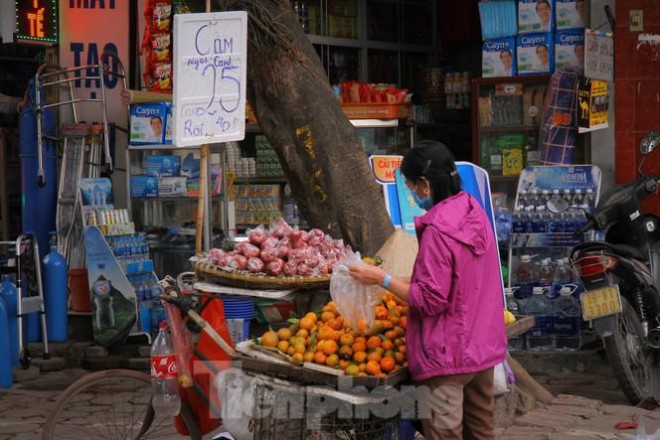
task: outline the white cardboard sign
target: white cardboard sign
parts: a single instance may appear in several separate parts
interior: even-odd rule
[[[598,79],[611,82],[613,81],[614,65],[614,40],[612,34],[598,31],[588,30],[585,31],[585,70],[584,75],[589,78],[594,79]]]
[[[204,144],[219,143],[244,139],[245,126],[247,44],[247,13],[243,11],[222,12],[174,15],[174,38],[173,65],[174,73],[173,96],[173,144],[178,147],[197,146]]]

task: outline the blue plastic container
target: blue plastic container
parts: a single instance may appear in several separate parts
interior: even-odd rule
[[[8,332],[10,344],[11,365],[19,365],[18,338],[18,324],[17,317],[18,295],[15,285],[13,284],[9,275],[3,275],[0,285],[0,298],[4,299],[7,308]]]
[[[65,342],[68,338],[68,300],[67,277],[68,271],[66,259],[57,251],[57,244],[54,234],[51,239],[50,253],[43,259],[44,273],[44,295],[48,342]]]
[[[13,381],[12,372],[11,353],[9,335],[9,328],[7,316],[7,308],[4,299],[0,298],[0,388],[11,388]]]
[[[45,186],[41,187],[38,183],[38,159],[37,120],[32,108],[35,103],[35,95],[34,80],[31,80],[28,90],[28,94],[30,105],[25,106],[20,115],[19,121],[20,137],[21,182],[22,202],[22,232],[35,234],[39,247],[39,258],[43,259],[49,248],[49,234],[56,226],[57,179],[56,168],[57,156],[54,142],[43,140],[43,162],[45,181]],[[42,111],[42,129],[44,136],[54,136],[56,131],[55,115],[50,107]],[[42,103],[45,99],[42,93]]]

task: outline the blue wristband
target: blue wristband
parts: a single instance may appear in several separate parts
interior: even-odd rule
[[[383,282],[381,286],[385,289],[389,289],[389,286],[392,279],[392,276],[388,274],[386,274],[384,278]]]

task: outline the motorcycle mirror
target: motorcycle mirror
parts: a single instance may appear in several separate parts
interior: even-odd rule
[[[660,131],[652,131],[647,134],[642,140],[640,144],[640,152],[644,155],[648,154],[655,149],[660,145]]]
[[[551,198],[546,204],[548,210],[554,214],[560,213],[566,211],[570,206],[569,202],[561,198]]]

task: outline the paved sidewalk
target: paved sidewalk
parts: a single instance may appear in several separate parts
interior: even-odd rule
[[[550,405],[534,410],[517,418],[511,426],[498,430],[498,439],[525,440],[548,439],[571,440],[594,439],[623,439],[630,438],[636,434],[636,430],[615,430],[615,425],[620,422],[631,422],[635,416],[638,422],[645,424],[646,432],[650,434],[660,428],[660,410],[646,410],[625,405],[605,404],[599,400],[560,393]],[[42,373],[35,378],[17,383],[9,390],[0,390],[0,440],[38,440],[47,415],[60,391],[77,378],[88,372],[82,369],[67,369],[62,371]],[[90,407],[89,413],[79,415],[93,422],[94,418],[103,416]],[[184,438],[176,435],[166,439]]]

